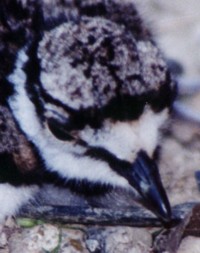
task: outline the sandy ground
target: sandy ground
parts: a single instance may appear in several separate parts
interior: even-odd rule
[[[176,60],[181,63],[184,69],[182,77],[192,80],[200,77],[200,17],[199,13],[200,7],[200,0],[170,0],[166,1],[162,0],[137,0],[142,14],[152,29],[158,43],[167,58]],[[169,196],[172,205],[185,202],[200,201],[200,195],[194,173],[200,169],[200,125],[187,122],[173,117],[171,121],[172,126],[170,134],[163,142],[163,150],[161,164],[161,174]],[[91,238],[86,238],[83,227],[69,228],[47,224],[38,225],[28,229],[22,229],[10,219],[2,229],[0,240],[0,253],[12,252],[15,253],[32,252],[36,253],[51,252],[67,253],[90,252],[102,252],[99,247],[99,241],[91,234]],[[146,253],[151,252],[151,231],[131,228],[120,227],[116,228],[107,228],[107,233],[105,236],[101,230],[101,234],[105,241],[104,253],[108,253]],[[191,236],[185,238],[181,243],[178,253],[192,252],[196,253],[200,253],[200,238]],[[200,110],[200,98],[199,94],[195,94],[195,96],[183,100],[192,108],[196,110]]]

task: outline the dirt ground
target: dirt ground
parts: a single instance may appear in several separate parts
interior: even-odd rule
[[[22,228],[12,220],[8,220],[4,227],[2,225],[2,232],[0,236],[0,253],[10,252],[15,253],[31,252],[36,253],[50,252],[59,253],[97,252],[106,253],[149,253],[153,251],[151,247],[152,241],[151,230],[125,227],[107,228],[106,232],[102,230],[98,230],[104,240],[104,252],[100,248],[98,238],[94,231],[90,233],[90,238],[86,236],[84,227],[63,227],[59,225],[45,224],[37,225],[32,228]],[[177,61],[183,66],[183,71],[181,78],[189,83],[197,80],[200,83],[200,9],[200,0],[194,0],[186,1],[182,0],[137,0],[141,12],[144,18],[151,28],[159,45],[167,59],[172,59]],[[200,123],[192,123],[174,116],[171,120],[171,131],[163,141],[163,149],[161,163],[160,165],[162,178],[172,205],[188,202],[200,202],[200,194],[197,181],[195,177],[195,173],[200,170]],[[183,239],[177,252],[182,253],[188,252],[193,253],[200,253],[200,237],[188,236]],[[180,99],[191,109],[200,112],[200,93],[196,92],[193,96],[185,96]]]

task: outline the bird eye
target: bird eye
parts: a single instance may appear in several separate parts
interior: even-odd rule
[[[47,121],[48,126],[53,135],[58,139],[64,141],[71,141],[73,138],[73,136],[69,133],[68,124],[67,122],[63,123],[60,122],[54,118],[49,118]]]

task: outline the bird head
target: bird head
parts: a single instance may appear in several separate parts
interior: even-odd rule
[[[44,163],[46,170],[57,173],[67,181],[73,179],[79,181],[84,180],[93,184],[109,185],[113,187],[121,187],[134,192],[137,197],[143,200],[146,206],[150,209],[164,221],[169,221],[171,217],[170,205],[160,178],[159,172],[154,155],[161,141],[161,129],[166,123],[172,102],[174,98],[174,86],[162,56],[155,43],[146,37],[136,36],[124,26],[106,18],[84,16],[76,22],[64,22],[57,26],[43,31],[42,36],[36,37],[19,51],[16,60],[14,71],[8,76],[8,81],[13,84],[15,93],[8,99],[9,105],[22,130],[27,137],[36,147]]]

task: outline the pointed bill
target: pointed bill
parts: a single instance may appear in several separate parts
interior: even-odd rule
[[[138,154],[136,161],[134,162],[127,178],[130,185],[134,187],[140,194],[143,200],[145,206],[153,212],[164,222],[169,222],[171,219],[171,208],[165,191],[161,181],[157,165],[153,160],[151,160],[145,152],[141,151]]]

